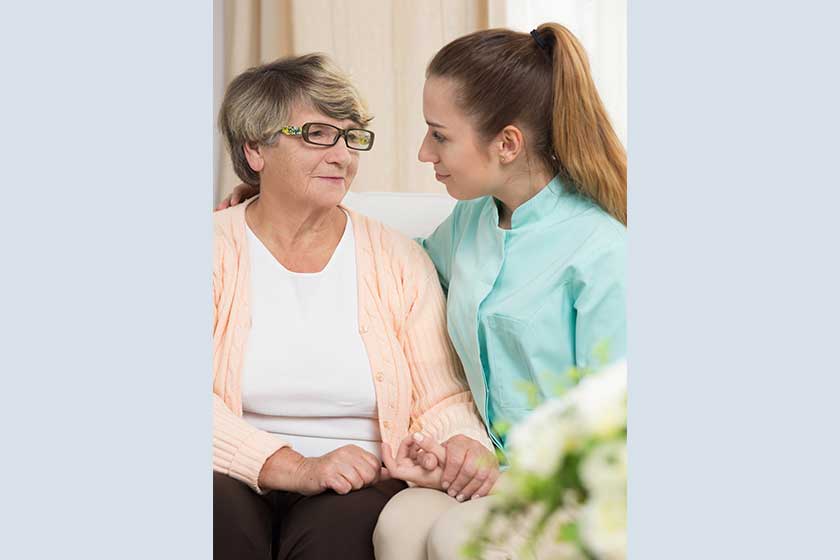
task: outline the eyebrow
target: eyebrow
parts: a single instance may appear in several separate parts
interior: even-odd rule
[[[427,120],[426,123],[430,126],[436,127],[439,128],[446,128],[445,126],[437,123],[432,122]]]

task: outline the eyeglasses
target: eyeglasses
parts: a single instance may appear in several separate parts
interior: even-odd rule
[[[374,133],[369,130],[359,128],[341,129],[326,123],[305,123],[302,127],[286,126],[280,129],[280,133],[289,136],[301,136],[306,143],[322,146],[334,146],[342,136],[347,147],[354,150],[367,151],[372,148],[374,140]]]

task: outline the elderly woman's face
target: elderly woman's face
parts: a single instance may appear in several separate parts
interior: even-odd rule
[[[342,137],[333,147],[319,146],[307,143],[299,136],[287,136],[280,134],[273,145],[260,147],[260,152],[263,162],[262,169],[256,169],[260,174],[261,190],[276,189],[295,198],[323,206],[336,205],[344,198],[357,172],[359,160],[359,151],[348,149]],[[326,123],[343,129],[350,128],[358,128],[358,124],[348,120],[338,120],[324,115],[306,106],[295,106],[286,125],[300,127],[309,122]]]

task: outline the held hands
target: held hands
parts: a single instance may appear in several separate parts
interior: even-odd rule
[[[383,461],[393,477],[409,481],[421,486],[445,490],[451,496],[460,501],[486,496],[492,489],[499,475],[499,466],[495,455],[477,441],[462,435],[455,435],[441,445],[436,442],[429,436],[417,433],[404,439],[401,443],[396,458],[392,459],[390,447],[383,442]]]
[[[222,200],[215,209],[215,211],[223,210],[231,206],[235,206],[241,202],[256,195],[260,192],[259,186],[253,186],[243,183],[235,187],[232,193]]]
[[[395,457],[389,444],[382,442],[382,449],[383,462],[391,477],[413,483],[419,486],[429,488],[442,489],[441,480],[443,469],[437,465],[445,463],[445,449],[430,437],[415,433],[404,438],[401,442]],[[435,458],[434,463],[428,460],[429,468],[422,466],[420,462],[413,457],[417,455],[421,442],[426,448],[423,453]]]
[[[345,494],[390,478],[386,470],[382,468],[379,459],[374,455],[354,445],[347,445],[319,457],[304,457],[288,448],[282,448],[269,458],[262,470],[259,479],[260,486],[267,489],[282,489],[309,496],[332,490],[339,494]]]

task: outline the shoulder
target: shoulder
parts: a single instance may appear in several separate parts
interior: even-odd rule
[[[245,220],[244,215],[246,204],[242,203],[238,205],[219,211],[213,212],[213,241],[216,264],[218,265],[225,255],[237,253],[242,244],[244,237]]]
[[[485,196],[470,200],[462,200],[457,202],[453,210],[453,219],[459,226],[465,226],[478,220],[489,204],[493,204],[493,198],[488,196]]]
[[[575,237],[577,246],[572,260],[574,268],[580,276],[594,280],[613,281],[624,277],[626,270],[626,249],[627,235],[626,228],[609,214],[593,203],[588,203],[584,210],[570,219],[564,229],[570,236]]]
[[[475,199],[457,202],[448,218],[435,231],[428,239],[439,243],[445,239],[449,241],[447,246],[453,249],[459,245],[462,238],[477,230],[489,204],[493,204],[491,197],[482,197]]]
[[[214,238],[230,238],[234,236],[234,226],[238,214],[242,213],[243,209],[239,208],[242,204],[222,210],[213,212],[213,218]]]
[[[623,250],[626,246],[626,240],[627,236],[626,227],[606,212],[599,207],[593,205],[592,209],[582,214],[580,217],[579,227],[587,233],[586,239],[586,243],[592,250]]]
[[[561,235],[571,246],[580,249],[586,248],[593,250],[608,246],[613,247],[624,246],[626,242],[626,227],[604,210],[596,203],[588,198],[573,192],[564,192],[559,196],[551,228]]]
[[[378,270],[389,269],[397,273],[410,276],[420,275],[425,276],[435,272],[434,266],[426,253],[417,242],[397,231],[374,219],[347,208],[353,225],[357,243],[362,254],[369,254],[372,260],[370,266],[375,266]]]

